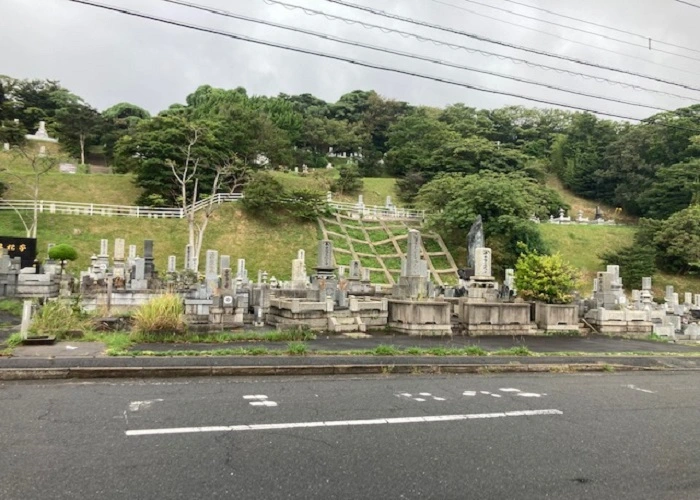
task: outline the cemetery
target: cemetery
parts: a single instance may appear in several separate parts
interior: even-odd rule
[[[458,269],[438,235],[423,234],[405,221],[400,226],[396,219],[362,219],[347,211],[320,221],[322,240],[318,241],[317,262],[307,267],[306,250],[301,248],[290,263],[291,279],[283,282],[263,269],[247,270],[246,261],[212,249],[206,249],[202,275],[198,273],[198,260],[190,244],[183,249],[182,260],[170,254],[165,271],[155,268],[156,241],[146,239],[139,245],[120,239],[101,239],[99,250],[91,257],[89,267],[74,277],[64,271],[64,262],[49,260],[29,264],[20,257],[10,257],[7,247],[0,250],[0,298],[15,298],[25,300],[22,335],[31,342],[31,317],[50,301],[77,301],[84,312],[97,316],[106,325],[119,324],[114,318],[127,317],[154,299],[166,294],[178,297],[182,307],[182,320],[190,332],[216,332],[240,330],[301,330],[355,338],[382,332],[411,336],[465,336],[600,335],[641,338],[656,337],[680,341],[700,339],[700,294],[685,293],[682,301],[670,285],[662,302],[654,299],[650,278],[644,278],[641,290],[633,290],[629,299],[625,294],[618,265],[597,273],[588,298],[570,289],[572,300],[549,304],[547,300],[532,300],[516,286],[517,271],[507,268],[501,281],[492,275],[492,250],[484,246],[483,225],[478,217],[467,237],[468,256],[465,269]],[[393,253],[379,256],[369,235],[384,230],[376,246],[393,245]],[[433,259],[443,257],[451,266],[448,270],[436,268]],[[356,251],[356,244],[373,248],[373,254]],[[387,259],[400,262],[400,268],[395,270],[385,264]],[[380,264],[370,268],[363,265],[369,256]],[[334,240],[346,248],[334,248]]]

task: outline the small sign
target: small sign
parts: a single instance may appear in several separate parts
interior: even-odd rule
[[[223,297],[223,303],[226,305],[232,305],[233,303],[233,296],[228,295]]]
[[[36,259],[36,239],[32,238],[25,238],[5,236],[0,236],[0,248],[6,249],[11,258],[17,257],[21,257],[21,267],[24,268],[33,266]]]
[[[59,170],[61,173],[76,174],[77,172],[77,167],[73,164],[65,163],[61,163],[63,164],[59,164]]]

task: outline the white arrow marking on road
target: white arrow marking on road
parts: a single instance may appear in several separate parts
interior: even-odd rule
[[[639,391],[641,392],[655,394],[655,391],[648,390],[636,387],[636,386],[631,384],[624,386],[630,389]]]
[[[326,421],[282,423],[272,424],[259,424],[224,426],[189,427],[173,428],[132,430],[125,431],[126,436],[141,436],[196,433],[217,432],[233,432],[263,430],[326,427],[339,427],[417,423],[425,423],[514,417],[529,416],[563,415],[563,412],[557,409],[544,409],[542,410],[532,410],[474,414],[445,415],[416,417],[386,418],[359,420]]]

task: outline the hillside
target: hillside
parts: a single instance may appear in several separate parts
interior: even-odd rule
[[[214,248],[235,258],[246,258],[249,270],[264,269],[281,279],[290,278],[291,262],[300,247],[307,251],[307,265],[311,267],[315,263],[319,233],[317,225],[287,221],[271,227],[262,221],[250,218],[234,206],[221,206],[210,223],[204,248]],[[100,238],[125,238],[129,244],[137,244],[140,250],[143,239],[154,238],[158,268],[165,269],[168,255],[176,255],[181,264],[186,242],[186,225],[184,221],[74,216],[41,214],[39,226],[39,250],[45,255],[46,244],[65,242],[77,247],[80,257],[73,270],[87,268],[91,254],[98,252]],[[545,240],[553,251],[557,252],[582,271],[581,293],[590,293],[595,272],[604,269],[598,257],[603,252],[620,248],[631,243],[635,227],[627,225],[608,226],[558,225],[544,223],[539,226]],[[40,198],[47,200],[116,204],[134,204],[140,192],[129,175],[87,174],[66,174],[51,172],[42,179]],[[290,173],[274,172],[285,186],[304,187],[327,191],[337,170],[316,170],[306,176]],[[383,205],[387,194],[396,200],[395,180],[391,178],[365,178],[363,193],[365,203]],[[700,278],[668,275],[659,273],[653,278],[657,295],[662,294],[664,285],[673,284],[679,292],[700,290]],[[556,179],[550,178],[547,185],[559,191],[565,201],[572,206],[571,216],[580,209],[591,218],[597,204],[566,191]],[[0,232],[5,235],[24,236],[24,229],[16,215],[8,210],[0,213]],[[27,174],[27,167],[10,161],[8,154],[0,154],[0,167],[19,174]],[[23,187],[11,177],[4,176],[10,187],[8,198],[26,198]],[[459,266],[464,261],[465,247],[450,249]],[[357,196],[335,195],[336,200],[355,201]],[[613,213],[612,207],[600,206],[605,214]],[[621,222],[631,220],[622,216]]]

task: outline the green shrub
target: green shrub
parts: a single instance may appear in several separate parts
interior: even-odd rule
[[[132,333],[135,339],[146,337],[156,338],[185,332],[185,325],[183,319],[184,308],[182,300],[179,296],[172,294],[166,294],[154,298],[139,308],[133,316],[134,324],[134,329]]]
[[[387,345],[381,344],[376,347],[373,351],[374,355],[379,356],[394,356],[400,354],[400,352],[395,346],[391,345]]]
[[[560,255],[540,255],[536,253],[528,253],[521,255],[517,262],[515,269],[515,281],[519,295],[528,300],[534,300],[552,304],[563,304],[570,303],[573,299],[572,293],[575,289],[578,275],[577,271],[563,261]]]
[[[336,193],[345,194],[354,194],[359,192],[362,190],[364,183],[358,167],[355,165],[345,165],[338,168],[339,176],[332,186],[332,191]]]
[[[289,342],[287,352],[291,355],[303,355],[307,354],[308,350],[307,345],[303,342]]]
[[[49,258],[53,260],[62,261],[73,261],[77,259],[78,255],[76,249],[71,246],[67,244],[58,244],[49,249],[48,254]]]
[[[48,302],[42,307],[38,311],[34,316],[29,331],[31,336],[55,336],[58,340],[67,338],[72,334],[80,334],[91,327],[91,323],[89,317],[77,310],[69,303],[57,300]]]

